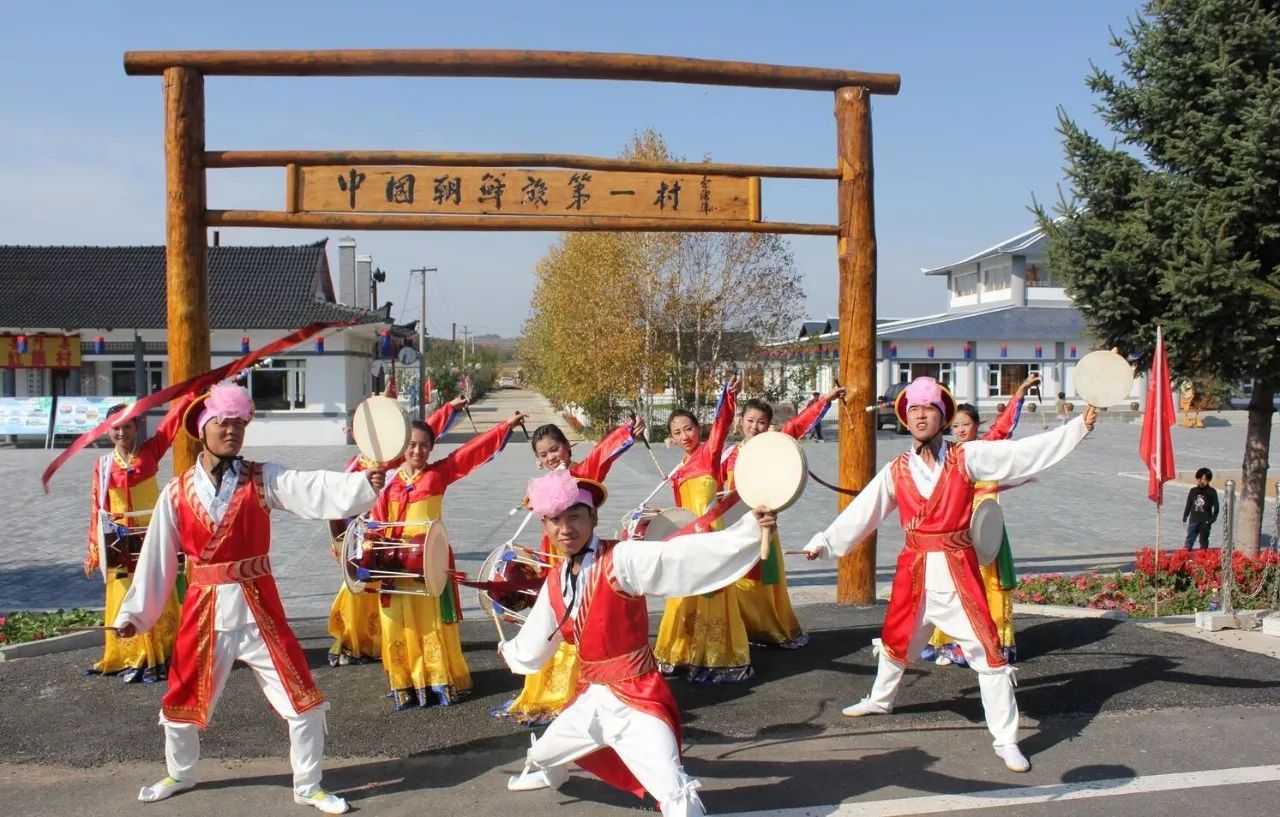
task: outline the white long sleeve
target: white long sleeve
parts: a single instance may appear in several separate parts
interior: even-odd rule
[[[513,673],[524,675],[537,674],[558,647],[563,639],[547,590],[548,584],[544,584],[526,620],[514,638],[499,642],[498,651]]]
[[[857,543],[875,531],[883,520],[891,514],[897,507],[890,464],[881,469],[853,500],[825,530],[816,534],[804,548],[808,552],[816,552],[825,558],[837,558],[843,556]]]
[[[267,502],[270,507],[287,511],[305,519],[327,519],[344,518],[368,511],[378,497],[364,472],[352,473],[333,471],[302,471],[287,469],[275,463],[264,463],[262,473]]]
[[[761,529],[753,514],[747,513],[741,520],[725,530],[685,535],[662,542],[622,541],[613,548],[614,575],[621,590],[630,594],[669,597],[692,596],[715,591],[743,577],[759,557]]]
[[[1082,415],[1055,430],[1015,440],[990,441],[976,440],[963,444],[964,458],[969,476],[976,481],[1004,481],[1024,479],[1048,468],[1065,458],[1089,433]]]
[[[173,483],[169,483],[162,491],[158,498],[149,523],[131,585],[111,626],[118,628],[132,623],[141,634],[149,631],[160,618],[174,589],[178,573],[177,559],[179,544],[176,514],[172,497]]]

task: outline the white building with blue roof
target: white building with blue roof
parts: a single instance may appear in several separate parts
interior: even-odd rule
[[[894,385],[921,376],[933,376],[948,386],[959,402],[974,403],[988,418],[1030,373],[1043,377],[1043,395],[1051,410],[1058,391],[1079,406],[1082,402],[1074,391],[1073,374],[1076,362],[1095,347],[1083,317],[1050,270],[1046,258],[1047,238],[1037,227],[952,263],[922,270],[922,275],[945,279],[948,290],[947,311],[916,318],[878,320],[878,330],[877,394],[883,395]],[[806,320],[794,340],[774,345],[765,355],[765,382],[776,389],[785,380],[788,392],[805,393],[829,389],[838,368],[838,319],[824,321]],[[1142,402],[1145,383],[1137,378],[1129,401]]]

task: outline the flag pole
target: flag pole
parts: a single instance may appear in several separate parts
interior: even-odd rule
[[[1155,546],[1155,557],[1153,569],[1153,585],[1154,589],[1153,608],[1153,618],[1158,617],[1159,567],[1159,558],[1161,550],[1160,519],[1163,497],[1163,482],[1158,482],[1159,498],[1156,503]],[[1157,476],[1157,480],[1161,480],[1163,476],[1162,442],[1163,438],[1163,402],[1161,398],[1160,387],[1157,382],[1156,414],[1153,418],[1155,431],[1155,467],[1161,469]],[[1156,342],[1155,358],[1151,371],[1153,377],[1157,375],[1158,362],[1162,349],[1162,328],[1158,323]],[[1153,411],[1152,407],[1148,405],[1146,410]],[[1147,395],[1151,394],[1150,388]]]

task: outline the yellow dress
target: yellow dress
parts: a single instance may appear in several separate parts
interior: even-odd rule
[[[666,674],[682,673],[692,684],[739,683],[754,676],[747,633],[740,609],[739,597],[740,591],[735,584],[713,593],[690,597],[668,599],[659,629],[654,652],[661,670]],[[688,478],[676,485],[678,504],[698,515],[705,513],[714,502],[718,483],[714,477],[706,474]],[[718,519],[711,527],[716,530],[723,529]]]
[[[471,691],[473,684],[463,653],[457,621],[460,617],[455,597],[456,588],[452,580],[444,594],[438,598],[418,594],[382,593],[380,611],[382,658],[397,711],[412,706],[426,707],[433,698],[443,705],[452,704]],[[409,482],[406,502],[406,491],[386,491],[375,507],[372,518],[419,522],[434,521],[440,518],[443,493],[416,498],[412,479],[402,469],[394,477],[402,486]],[[409,579],[394,579],[383,582],[383,589],[422,589],[422,582]],[[409,527],[404,530],[404,539],[424,532],[423,527]],[[418,476],[418,482],[424,482],[429,469]],[[385,503],[388,516],[378,512]]]
[[[790,600],[780,539],[775,529],[772,538],[769,559],[761,565],[762,579],[742,579],[736,584],[742,618],[751,643],[788,649],[797,649],[810,643],[809,635],[803,631]],[[776,579],[771,582],[765,581],[765,576]]]
[[[992,563],[979,566],[990,612],[1007,659],[1011,661],[1016,660],[1016,647],[1013,623],[1013,609],[1012,591],[1004,589],[1000,568],[1001,559],[997,558]],[[974,508],[982,501],[992,499],[998,501],[995,482],[981,481],[975,483]],[[955,643],[953,638],[939,628],[936,628],[929,642],[930,646],[939,651]],[[1009,544],[1006,530],[1002,549],[1008,549]],[[954,660],[956,654],[947,655]]]
[[[175,644],[180,613],[178,594],[175,590],[156,624],[149,632],[122,639],[112,631],[106,631],[103,657],[88,670],[88,674],[117,675],[126,682],[152,683],[167,677],[168,662]],[[95,467],[93,491],[94,509],[102,507],[101,488],[106,483],[106,509],[113,514],[124,514],[138,510],[154,508],[159,492],[156,478],[152,475],[126,487],[119,479],[102,480],[100,461]],[[116,567],[107,569],[104,621],[113,622],[132,583],[132,575],[126,567]],[[127,474],[134,464],[113,453],[110,460],[111,469]],[[150,515],[135,517],[120,517],[120,522],[131,527],[144,527],[149,524]],[[91,535],[96,539],[97,513],[91,523]]]
[[[328,654],[329,666],[335,666],[381,660],[381,608],[377,582],[371,582],[365,593],[353,594],[344,584],[340,589],[331,606],[328,622],[328,632],[334,638]]]

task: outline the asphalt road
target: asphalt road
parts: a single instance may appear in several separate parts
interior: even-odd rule
[[[893,716],[850,720],[838,710],[865,693],[875,670],[869,644],[884,610],[812,605],[799,611],[814,643],[799,652],[757,651],[757,680],[740,686],[700,688],[672,682],[684,715],[689,771],[704,781],[703,799],[714,813],[799,809],[798,814],[838,814],[847,800],[852,814],[930,814],[935,805],[910,805],[919,799],[954,794],[997,798],[1018,787],[1076,786],[1096,780],[1106,796],[1074,801],[1055,788],[1031,811],[1017,805],[1016,814],[1110,814],[1132,802],[1180,806],[1219,791],[1234,804],[1227,814],[1270,814],[1280,783],[1201,783],[1188,794],[1158,786],[1183,785],[1194,772],[1274,763],[1280,741],[1280,665],[1273,659],[1116,621],[1029,618],[1019,620],[1023,747],[1036,766],[1029,775],[1009,774],[990,752],[972,671],[923,665],[911,669]],[[639,807],[641,802],[578,775],[562,791],[512,795],[503,788],[505,776],[517,771],[529,735],[487,715],[518,686],[493,653],[494,634],[484,620],[464,622],[466,654],[476,681],[476,694],[458,706],[394,713],[383,695],[382,669],[377,664],[331,669],[324,664],[326,642],[316,621],[297,626],[316,676],[331,702],[328,785],[346,793],[358,808],[379,814],[462,813],[601,814]],[[131,806],[137,787],[163,775],[162,740],[155,718],[162,690],[80,675],[94,650],[0,663],[0,776],[6,814],[83,815]],[[236,668],[204,742],[204,783],[194,791],[146,809],[147,815],[202,814],[247,806],[261,816],[298,812],[288,798],[287,739],[246,669]],[[1123,794],[1126,785],[1148,785],[1148,779],[1166,781],[1141,794]]]

